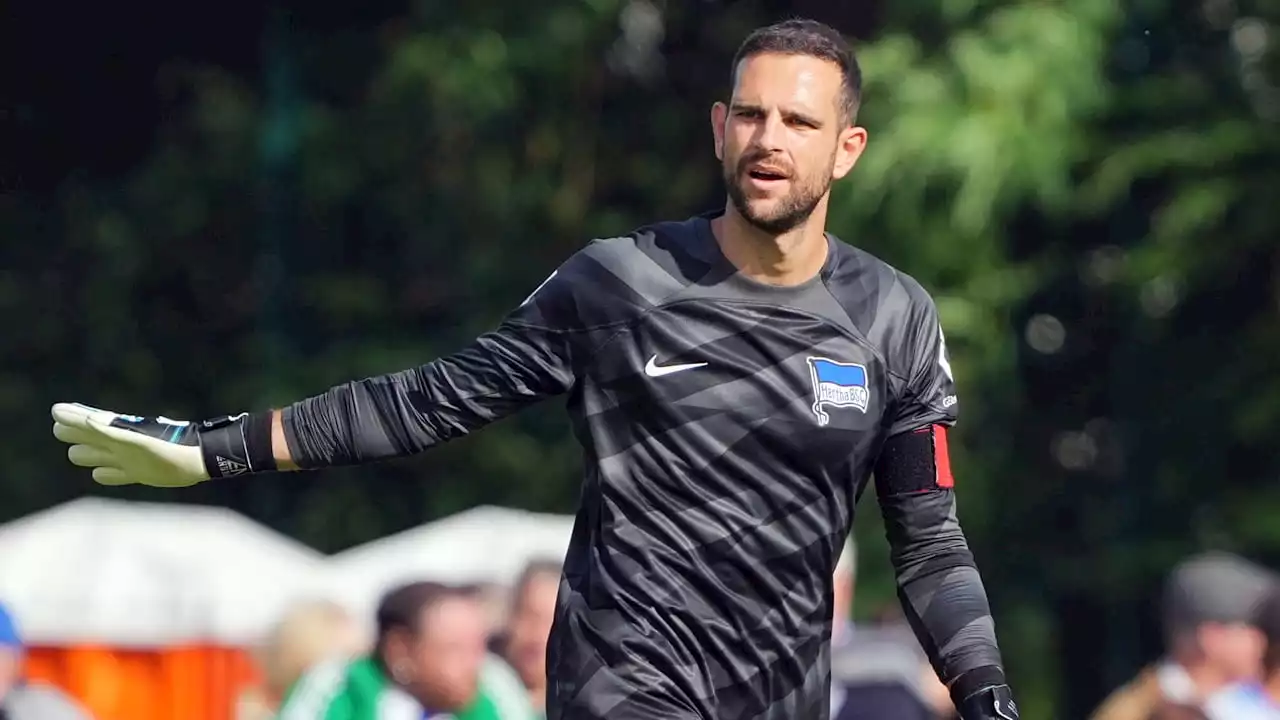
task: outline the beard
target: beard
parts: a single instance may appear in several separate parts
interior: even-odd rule
[[[830,172],[834,162],[834,154],[824,174],[819,172],[806,176],[791,175],[789,192],[768,207],[759,199],[748,197],[744,187],[748,167],[762,159],[759,155],[742,157],[732,169],[726,162],[723,169],[724,179],[729,197],[738,213],[752,226],[771,235],[780,235],[796,228],[808,219],[831,185]]]

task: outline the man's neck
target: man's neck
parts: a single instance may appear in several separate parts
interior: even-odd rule
[[[781,235],[772,235],[753,226],[741,216],[731,202],[727,204],[725,213],[712,221],[712,232],[723,254],[744,276],[761,283],[780,286],[799,285],[815,277],[826,262],[828,251],[825,227],[825,200],[803,224]]]

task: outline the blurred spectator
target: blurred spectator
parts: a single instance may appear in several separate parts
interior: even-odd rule
[[[503,720],[536,720],[545,716],[541,708],[536,709],[529,701],[528,691],[518,675],[499,655],[487,654],[481,670],[480,681],[480,697],[473,707],[472,712],[459,716],[460,720],[481,720],[485,718],[497,718]]]
[[[90,720],[90,713],[56,688],[27,684],[21,680],[21,669],[24,652],[24,647],[12,617],[4,606],[0,604],[0,720]]]
[[[887,717],[896,720],[929,720],[935,716],[924,696],[923,669],[928,667],[910,630],[892,627],[862,627],[854,625],[851,615],[856,579],[856,544],[850,539],[839,560],[834,575],[833,599],[834,613],[832,635],[832,720],[879,720]],[[928,674],[938,683],[930,668]]]
[[[512,589],[502,583],[485,583],[477,586],[479,600],[486,613],[488,633],[491,637],[501,638],[509,623],[512,600]]]
[[[341,605],[328,601],[314,601],[292,606],[270,632],[260,654],[266,687],[272,700],[278,703],[285,693],[308,669],[325,660],[354,658],[366,652],[368,648],[357,623]]]
[[[1165,702],[1201,707],[1210,696],[1232,684],[1256,679],[1260,673],[1264,639],[1254,623],[1256,610],[1274,581],[1265,569],[1236,556],[1223,553],[1208,553],[1186,560],[1173,570],[1167,582],[1163,599],[1163,615],[1167,655],[1164,659],[1112,694],[1092,716],[1092,720],[1145,720]]]
[[[1280,720],[1280,588],[1273,587],[1259,608],[1256,623],[1266,638],[1262,677],[1260,682],[1241,683],[1210,698],[1206,705],[1207,715],[1211,720]]]
[[[562,568],[560,562],[549,560],[535,560],[524,569],[516,585],[512,599],[512,604],[501,652],[518,674],[528,692],[531,704],[541,713],[545,705],[547,644],[554,616]]]
[[[288,692],[279,716],[281,720],[323,720],[341,717],[345,720],[378,720],[403,717],[408,720],[450,717],[459,720],[525,720],[532,716],[517,678],[498,658],[487,655],[485,648],[486,616],[476,590],[421,581],[395,589],[383,598],[377,612],[377,641],[372,655],[351,661],[336,660],[324,662],[308,671]]]
[[[272,716],[287,692],[306,671],[325,660],[349,660],[367,651],[367,645],[356,622],[341,605],[328,601],[313,601],[296,605],[288,610],[280,621],[272,628],[257,655],[264,679],[262,690],[241,697],[238,717],[247,720]]]
[[[856,543],[851,537],[846,544],[837,563],[833,578],[833,599],[834,615],[831,640],[833,649],[843,647],[852,637],[853,620],[852,611],[856,582],[856,560],[857,548]]]

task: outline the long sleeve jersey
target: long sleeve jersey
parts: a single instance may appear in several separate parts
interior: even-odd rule
[[[296,461],[304,468],[378,460],[421,452],[545,398],[563,394],[582,450],[585,474],[549,645],[548,720],[700,718],[723,720],[824,720],[829,717],[833,571],[866,486],[891,437],[955,423],[958,405],[935,303],[915,280],[831,235],[826,264],[813,280],[797,286],[764,285],[741,274],[721,253],[706,215],[654,225],[621,237],[594,241],[565,262],[495,329],[456,353],[407,371],[351,382],[289,407],[283,414],[286,438]],[[905,612],[944,681],[1000,661],[987,598],[956,516],[953,487],[941,481],[911,492],[879,493]]]

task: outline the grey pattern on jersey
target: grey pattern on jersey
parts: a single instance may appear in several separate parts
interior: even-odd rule
[[[832,237],[828,260],[817,279],[797,287],[766,286],[742,277],[720,253],[706,217],[645,227],[625,237],[594,242],[569,259],[497,328],[458,353],[401,373],[353,382],[285,409],[285,431],[294,458],[305,468],[413,454],[484,425],[542,398],[566,393],[573,427],[584,451],[585,477],[549,648],[548,720],[700,718],[723,720],[825,720],[829,714],[832,573],[851,526],[855,506],[887,437],[956,419],[954,391],[933,301],[913,279]],[[882,499],[904,606],[913,628],[944,679],[1000,662],[986,596],[955,515],[953,491],[937,488]]]

